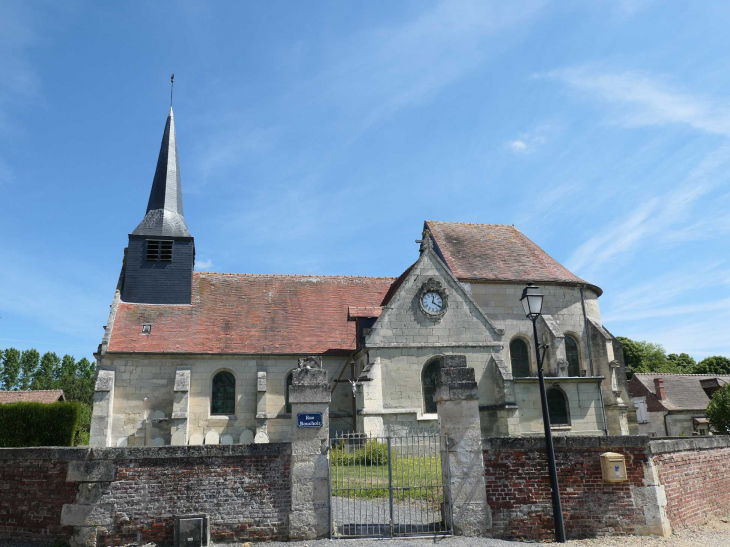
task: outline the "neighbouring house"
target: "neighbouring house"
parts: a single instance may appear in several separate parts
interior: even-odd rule
[[[35,402],[48,404],[66,400],[63,391],[64,390],[30,390],[26,391],[0,391],[0,404],[6,404],[24,402]]]
[[[544,347],[547,396],[553,428],[558,435],[626,435],[635,430],[634,408],[630,405],[621,344],[602,324],[598,302],[602,289],[574,275],[513,226],[432,221],[423,224],[412,265],[395,277],[245,274],[195,272],[196,245],[184,218],[173,109],[168,115],[145,216],[130,235],[103,340],[96,354],[98,371],[91,430],[91,446],[223,444],[288,440],[292,429],[289,388],[299,357],[318,356],[327,370],[332,389],[331,430],[373,433],[434,431],[439,429],[434,394],[436,372],[443,355],[466,355],[478,378],[481,427],[484,436],[543,435],[533,324],[526,318],[519,298],[527,282],[537,283],[545,296],[543,314],[536,324],[540,346]]]
[[[730,375],[671,374],[659,373],[635,373],[628,384],[630,396],[635,407],[640,434],[652,436],[686,436],[711,434],[705,412],[713,393],[730,381]]]

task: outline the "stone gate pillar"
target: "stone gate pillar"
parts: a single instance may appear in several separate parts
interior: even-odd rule
[[[449,491],[452,506],[450,512],[447,506],[444,512],[447,520],[453,514],[453,529],[455,535],[473,536],[484,536],[491,527],[491,512],[487,502],[484,464],[482,448],[477,386],[474,369],[466,367],[466,355],[451,355],[443,357],[443,362],[437,374],[435,395],[441,435],[448,435],[447,457],[442,458],[442,473],[444,477],[444,483]]]
[[[90,431],[90,439],[89,443],[91,447],[107,447],[112,446],[112,430],[114,399],[114,393],[115,373],[114,369],[106,368],[99,368],[95,384],[93,399],[93,406]]]
[[[294,370],[289,395],[292,411],[291,502],[291,510],[289,514],[289,540],[303,540],[329,537],[329,463],[327,455],[329,439],[329,406],[331,398],[326,369],[322,368],[321,357],[308,357],[299,360],[298,368]],[[309,425],[318,423],[318,414],[321,414],[321,423],[314,427],[300,427],[298,417],[301,413]]]

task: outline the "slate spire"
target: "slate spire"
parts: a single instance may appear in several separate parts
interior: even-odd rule
[[[190,237],[183,214],[182,196],[173,111],[171,106],[163,136],[156,169],[149,198],[146,215],[142,221],[132,233],[133,235],[177,237]]]

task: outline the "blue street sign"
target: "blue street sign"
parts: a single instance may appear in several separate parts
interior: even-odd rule
[[[321,428],[323,425],[323,417],[322,413],[297,413],[297,428]]]

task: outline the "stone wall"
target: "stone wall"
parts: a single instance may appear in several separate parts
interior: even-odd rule
[[[290,506],[290,444],[269,443],[245,446],[160,447],[91,449],[77,448],[0,449],[0,539],[24,539],[50,543],[59,538],[74,545],[91,545],[97,536],[99,545],[118,545],[153,542],[160,545],[172,545],[174,535],[174,516],[207,513],[210,518],[210,532],[213,543],[284,539],[288,538],[288,514]]]
[[[7,540],[51,542],[54,538],[69,541],[73,532],[73,527],[61,525],[61,513],[63,505],[74,503],[78,489],[76,484],[66,482],[68,464],[71,459],[83,453],[82,449],[0,449],[0,540]]]
[[[632,500],[632,487],[643,486],[646,457],[646,437],[594,437],[574,438],[554,438],[557,464],[567,538],[574,539],[603,535],[644,533],[645,517]],[[494,537],[517,539],[522,538],[534,540],[553,538],[553,526],[551,497],[543,438],[523,439],[500,439],[487,439],[484,444],[484,458],[488,501],[492,514]],[[628,482],[608,484],[601,479],[600,454],[604,452],[619,452],[626,455]]]
[[[111,438],[111,446],[143,446],[157,439],[164,445],[171,445],[170,418],[173,412],[174,386],[177,369],[190,367],[188,438],[194,436],[202,438],[211,430],[220,436],[231,435],[234,443],[239,443],[242,433],[247,430],[255,434],[257,426],[257,372],[266,372],[266,387],[265,410],[269,439],[273,442],[287,442],[290,435],[290,417],[285,411],[286,378],[297,365],[297,356],[286,357],[266,356],[232,356],[182,357],[169,355],[149,356],[116,355],[106,354],[103,358],[103,365],[114,370],[114,405]],[[210,402],[213,376],[222,369],[231,372],[236,380],[236,414],[231,416],[210,416]],[[337,415],[349,416],[338,420],[332,425],[339,430],[351,430],[352,393],[349,384],[345,382],[336,384],[331,409]],[[345,357],[324,357],[323,364],[332,379],[338,378]],[[350,378],[349,365],[342,378]],[[150,418],[150,432],[147,431],[146,417]]]
[[[563,437],[554,439],[557,465],[567,539],[576,539],[607,535],[668,535],[671,530],[701,524],[714,514],[730,514],[730,437],[712,437],[650,441],[646,436],[611,436],[607,437]],[[487,497],[493,524],[489,535],[500,538],[537,540],[553,538],[553,518],[544,440],[537,438],[487,438],[483,444]],[[599,456],[605,452],[616,452],[625,455],[628,481],[619,483],[605,483],[602,478]]]
[[[710,516],[730,513],[730,438],[714,436],[679,440],[651,441],[652,458],[661,483],[665,489],[667,501],[666,513],[674,529],[701,524]]]

